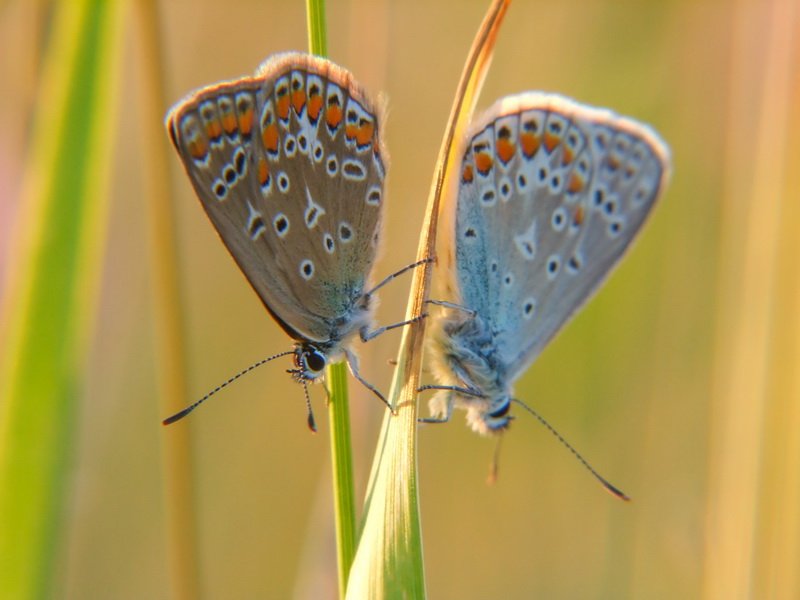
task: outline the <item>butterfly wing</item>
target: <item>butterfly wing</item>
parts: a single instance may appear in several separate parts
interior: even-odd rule
[[[629,246],[656,202],[668,178],[669,154],[666,145],[647,127],[604,110],[587,107],[560,96],[532,92],[500,99],[471,129],[460,175],[453,230],[455,259],[454,283],[462,304],[478,312],[491,326],[500,364],[505,365],[507,378],[511,381],[524,371],[566,321],[596,290]]]
[[[377,108],[347,71],[324,59],[297,53],[275,55],[263,64],[256,76],[202,89],[175,106],[167,116],[167,127],[202,204],[224,243],[269,311],[291,336],[300,340],[327,341],[350,319],[353,306],[361,296],[374,263],[383,210],[385,169]]]

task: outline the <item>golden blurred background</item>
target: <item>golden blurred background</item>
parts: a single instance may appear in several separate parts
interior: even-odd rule
[[[649,122],[672,147],[673,181],[631,252],[595,299],[578,315],[519,382],[516,394],[537,409],[608,478],[634,498],[628,505],[608,495],[540,424],[521,413],[503,443],[497,484],[485,483],[495,444],[468,431],[459,412],[449,425],[420,427],[419,458],[426,578],[430,598],[798,598],[800,556],[800,332],[798,210],[800,147],[800,11],[793,0],[712,2],[581,0],[554,2],[519,0],[509,8],[478,110],[502,95],[532,89],[554,91]],[[149,152],[142,134],[143,41],[137,1],[125,6],[119,74],[107,242],[95,250],[102,258],[102,280],[83,367],[77,443],[71,452],[64,534],[54,542],[59,598],[170,598],[161,445],[176,430],[162,427],[157,398],[150,237],[143,172]],[[289,358],[268,364],[217,396],[188,418],[193,457],[200,584],[205,598],[328,598],[337,593],[324,391],[318,385],[312,392],[320,432],[308,434],[302,391],[285,372]],[[329,57],[351,70],[367,89],[385,94],[390,112],[385,134],[391,156],[385,250],[375,276],[381,278],[413,260],[438,148],[466,53],[488,3],[476,0],[328,1]],[[179,283],[187,333],[188,403],[258,359],[290,348],[289,339],[271,320],[216,236],[171,148],[168,165],[178,222]],[[308,48],[304,2],[177,0],[157,4],[167,101],[162,112],[195,87],[251,73],[272,52]],[[42,59],[49,41],[51,2],[0,1],[0,293],[8,293],[14,260],[31,120],[41,97]],[[384,407],[351,380],[357,498],[362,498]],[[361,349],[362,371],[379,389],[387,389],[399,335],[387,334]],[[403,314],[409,279],[382,289],[379,323],[395,322]]]

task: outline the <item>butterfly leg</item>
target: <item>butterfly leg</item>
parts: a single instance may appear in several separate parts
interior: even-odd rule
[[[368,331],[367,326],[363,327],[359,331],[362,342],[367,342],[384,333],[389,330],[408,325],[418,322],[427,317],[426,313],[423,314],[408,320],[380,327],[372,331]]]
[[[329,405],[331,400],[331,393],[328,387],[325,382],[326,381],[322,381],[322,386],[326,394],[326,405]]]
[[[465,395],[483,398],[484,396],[480,391],[475,389],[456,386],[444,385],[422,385],[417,390],[419,393],[427,390],[442,390],[449,391]]]
[[[390,282],[397,277],[413,269],[423,265],[435,262],[435,259],[431,258],[426,258],[408,265],[396,272],[390,275],[385,278],[368,292],[366,292],[365,296],[371,296],[379,289]]]
[[[452,396],[447,398],[445,412],[443,416],[421,417],[416,420],[419,423],[440,424],[449,422],[451,419],[453,411],[453,401]],[[426,389],[434,389],[436,386],[424,386],[419,390]]]
[[[344,351],[348,366],[352,374],[360,383],[374,394],[388,407],[392,414],[396,414],[390,403],[385,398],[373,385],[368,382],[360,375],[358,365],[358,360],[355,354],[352,353],[349,349],[345,348]]]
[[[366,327],[362,328],[359,333],[362,341],[366,342],[392,329],[412,324],[418,322],[428,315],[423,314],[408,320],[377,328],[373,331],[369,331]],[[426,258],[411,264],[392,274],[387,277],[369,291],[364,294],[367,299],[379,289],[397,277],[408,271],[423,265],[435,262],[434,258]]]
[[[471,316],[474,316],[478,313],[474,310],[459,304],[447,301],[441,300],[426,300],[425,303],[428,304],[440,306],[447,308],[464,312]]]
[[[433,390],[453,392],[459,394],[477,397],[484,397],[480,391],[470,388],[447,385],[423,385],[418,388],[417,392],[422,392],[428,390]],[[451,419],[453,408],[453,400],[452,395],[448,395],[446,403],[446,410],[444,416],[419,418],[417,422],[424,423],[446,423]]]

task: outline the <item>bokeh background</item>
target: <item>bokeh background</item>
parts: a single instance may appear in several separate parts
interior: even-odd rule
[[[800,93],[798,3],[786,0],[747,1],[519,0],[510,8],[479,105],[484,108],[501,95],[532,89],[555,91],[649,122],[672,147],[674,178],[639,240],[604,288],[557,338],[518,384],[516,394],[536,408],[607,477],[635,499],[628,505],[609,496],[555,439],[533,420],[521,414],[503,443],[498,482],[485,484],[495,444],[466,430],[461,413],[448,425],[419,428],[419,463],[426,575],[430,598],[798,598],[800,463],[800,424],[798,184]],[[54,540],[59,598],[169,598],[162,447],[174,430],[162,427],[157,395],[152,263],[147,259],[150,234],[142,171],[149,167],[141,103],[145,54],[137,2],[129,2],[123,12],[120,76],[106,241],[95,250],[102,258],[102,279],[83,366],[76,442],[70,450],[67,506],[62,535]],[[324,391],[312,389],[320,433],[307,431],[302,390],[284,373],[288,360],[268,364],[219,395],[188,419],[192,447],[201,589],[205,598],[326,598],[337,593]],[[376,273],[379,278],[413,260],[436,156],[463,61],[488,3],[474,0],[328,1],[329,57],[352,70],[367,89],[385,94],[390,112],[385,134],[391,155],[385,252]],[[289,340],[269,317],[213,231],[170,148],[169,183],[177,213],[180,271],[190,402],[262,356],[289,349]],[[197,86],[249,74],[272,52],[307,48],[304,2],[178,0],[157,2],[166,98],[162,110]],[[42,101],[42,62],[50,37],[51,2],[0,1],[0,293],[9,293],[18,246],[25,167],[34,112]],[[351,388],[357,495],[362,498],[383,409],[356,383]],[[399,336],[388,333],[361,350],[362,370],[380,389],[387,389]],[[405,312],[408,280],[402,279],[381,292],[380,323],[394,322]]]

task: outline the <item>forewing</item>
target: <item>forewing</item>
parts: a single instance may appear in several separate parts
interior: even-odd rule
[[[455,283],[462,303],[475,310],[492,325],[498,355],[511,380],[524,370],[576,310],[587,301],[616,264],[642,226],[667,181],[670,155],[663,141],[648,127],[604,110],[587,107],[560,96],[528,92],[502,99],[473,126],[462,165],[455,220]]]
[[[232,255],[272,315],[295,338],[326,342],[362,293],[375,258],[383,206],[385,168],[376,107],[345,70],[324,59],[296,53],[279,55],[266,61],[255,77],[202,89],[174,107],[167,118],[167,125],[202,205]]]

